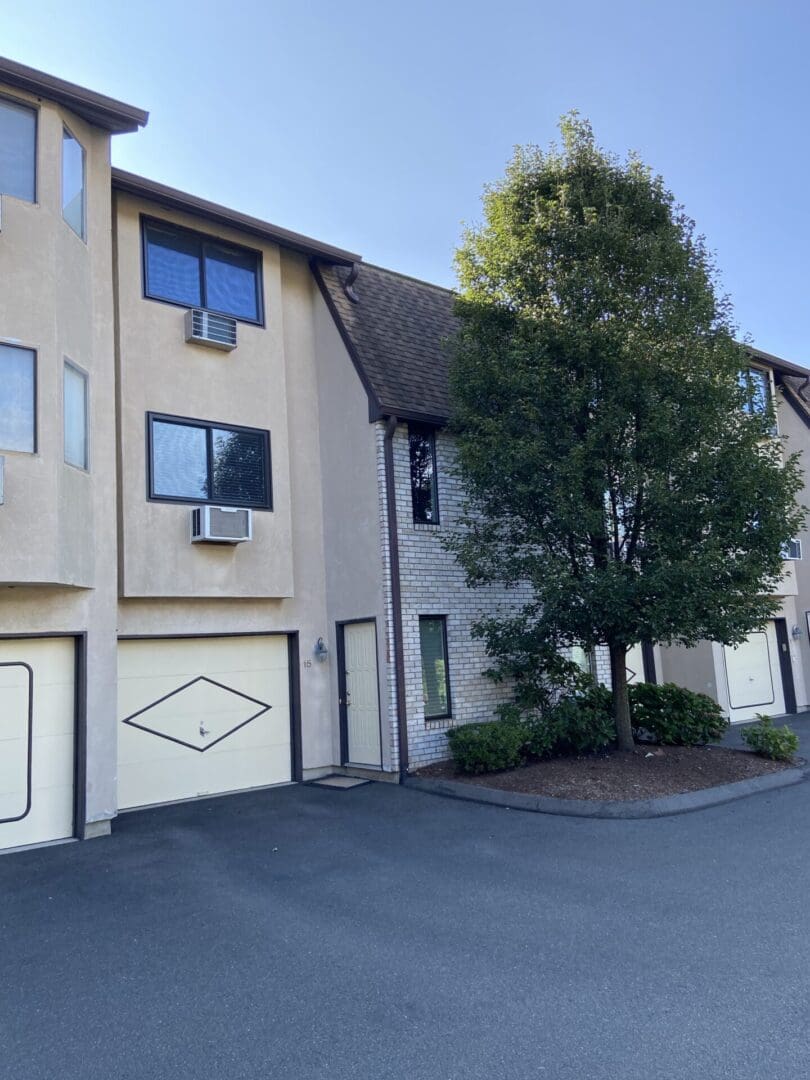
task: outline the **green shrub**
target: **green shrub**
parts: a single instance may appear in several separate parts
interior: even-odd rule
[[[729,725],[718,704],[705,694],[697,693],[670,683],[660,685],[644,682],[629,686],[631,718],[635,736],[648,737],[661,744],[692,746],[704,744],[722,737]]]
[[[612,698],[609,690],[593,682],[579,693],[561,698],[551,709],[546,722],[554,736],[554,750],[560,752],[591,753],[611,745],[616,739],[615,723],[612,712]]]
[[[447,736],[455,765],[458,771],[476,774],[491,772],[514,768],[524,763],[526,756],[527,729],[525,725],[508,718],[469,724],[448,730]]]
[[[753,752],[778,761],[791,761],[799,747],[799,736],[787,725],[778,728],[774,727],[770,716],[758,715],[758,724],[742,729],[741,733],[743,740]]]

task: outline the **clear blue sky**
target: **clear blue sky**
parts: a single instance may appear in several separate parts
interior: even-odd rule
[[[462,222],[478,219],[482,185],[500,175],[515,143],[549,143],[560,115],[574,106],[591,119],[599,142],[618,153],[633,148],[664,177],[714,249],[741,328],[759,347],[810,365],[810,167],[810,9],[806,3],[757,0],[632,0],[576,0],[572,2],[449,0],[265,0],[125,2],[118,0],[42,0],[31,7],[0,0],[0,53],[150,110],[146,131],[114,139],[114,164],[356,251],[374,262],[440,283],[453,284],[452,257]]]

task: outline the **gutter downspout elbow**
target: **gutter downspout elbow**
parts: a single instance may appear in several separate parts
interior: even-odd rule
[[[393,437],[398,425],[398,417],[391,415],[387,418],[384,437],[384,468],[386,495],[389,562],[391,578],[391,595],[397,715],[397,734],[399,765],[399,782],[403,783],[408,773],[409,757],[406,704],[405,672],[402,621],[402,611],[395,478],[393,447]]]

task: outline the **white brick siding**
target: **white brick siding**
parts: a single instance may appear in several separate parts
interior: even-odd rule
[[[493,719],[495,706],[509,698],[508,690],[481,674],[490,664],[482,641],[472,637],[471,626],[478,618],[524,604],[529,597],[528,589],[511,590],[499,585],[469,589],[453,554],[444,547],[443,539],[458,524],[462,507],[462,488],[453,474],[454,451],[451,439],[440,431],[435,436],[440,524],[417,524],[413,521],[407,424],[402,424],[394,434],[393,445],[398,524],[404,658],[410,765],[411,769],[449,756],[445,733],[449,727],[475,721]],[[446,616],[448,665],[453,717],[447,720],[425,720],[424,714],[419,627],[419,615]],[[383,445],[384,425],[378,424],[378,463],[381,491],[381,514],[385,513]],[[396,742],[396,700],[392,691],[390,731],[394,747]],[[390,588],[390,571],[387,549],[383,561],[386,584]]]

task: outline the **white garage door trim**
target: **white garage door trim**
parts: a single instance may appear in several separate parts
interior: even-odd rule
[[[300,725],[300,693],[298,665],[298,632],[262,630],[245,632],[210,632],[195,634],[175,634],[123,635],[119,636],[119,744],[125,728],[139,730],[157,737],[160,741],[197,752],[191,757],[211,762],[201,773],[197,766],[190,766],[185,791],[182,784],[172,791],[174,784],[162,782],[155,777],[145,786],[154,788],[147,799],[139,781],[133,788],[136,772],[124,788],[124,770],[136,764],[137,758],[127,763],[128,750],[119,746],[119,812],[202,798],[209,798],[301,780]],[[252,639],[278,639],[284,646],[285,662],[283,666],[278,664],[280,649],[268,650],[268,659],[275,655],[276,663],[267,665],[266,673],[274,672],[285,680],[282,702],[280,682],[276,682],[276,696],[252,696],[250,683],[229,685],[231,678],[220,681],[215,677],[219,670],[226,676],[231,672],[227,665],[210,667],[203,661],[198,668],[196,662],[186,667],[187,679],[179,685],[175,685],[167,692],[125,716],[126,702],[121,700],[121,688],[127,682],[126,667],[122,670],[122,649],[129,644],[166,643],[172,645],[197,642],[237,642]],[[271,713],[275,702],[282,713],[287,708],[289,715],[289,728],[276,729],[275,738],[270,740],[269,747],[274,741],[278,751],[283,745],[290,749],[283,776],[269,774],[268,779],[219,787],[215,781],[209,790],[203,781],[210,781],[222,762],[218,752],[209,758],[207,752],[256,720]],[[202,700],[182,703],[179,712],[194,715],[194,731],[172,731],[177,716],[170,717],[172,723],[160,730],[152,723],[141,722],[141,716],[184,692]],[[212,714],[208,708],[210,697],[224,694],[242,699],[248,713],[240,715],[238,724],[223,731],[216,730],[220,712],[215,706]],[[264,666],[242,668],[241,662],[232,672],[265,671]],[[202,713],[197,740],[196,724],[197,707]],[[229,746],[225,757],[232,753],[244,755],[245,747],[235,751]],[[214,721],[211,725],[205,718],[206,710]],[[224,655],[233,652],[223,645]],[[209,742],[205,739],[211,733],[216,736]],[[189,766],[188,754],[181,759]],[[284,758],[276,758],[279,768]],[[156,788],[165,787],[165,791],[160,794]],[[183,657],[182,664],[188,664],[188,659]],[[203,729],[213,727],[213,733]],[[281,732],[286,732],[281,743]]]
[[[40,680],[33,656],[0,661],[0,670],[15,667],[23,669],[27,674],[22,680],[27,686],[26,785],[25,809],[20,813],[0,819],[0,853],[9,853],[28,848],[69,841],[83,834],[85,798],[84,783],[85,724],[84,675],[86,633],[55,631],[13,635],[0,635],[0,658],[4,647],[18,645],[23,650],[29,645],[34,653],[38,644],[63,642],[71,648],[72,695],[68,704],[71,720],[69,782],[61,785],[63,789],[70,788],[69,806],[62,805],[61,822],[53,836],[53,829],[43,825],[32,836],[26,836],[24,827],[15,831],[17,836],[2,827],[23,822],[39,809],[35,805],[38,780],[36,765],[37,757],[37,685]]]

